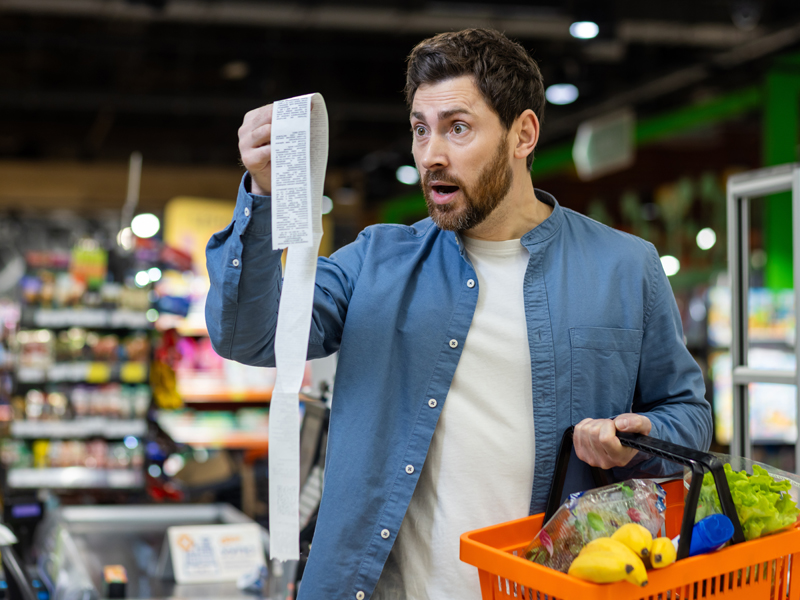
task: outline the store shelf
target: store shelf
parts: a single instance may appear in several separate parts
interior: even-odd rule
[[[268,450],[268,419],[266,411],[257,409],[243,409],[249,413],[239,418],[228,412],[212,413],[200,411],[196,412],[188,410],[180,411],[157,411],[156,422],[173,441],[194,447]]]
[[[205,392],[196,391],[186,394],[181,394],[184,403],[191,404],[230,402],[248,403],[261,404],[270,402],[271,398],[271,391],[260,391],[238,390],[233,389],[228,391],[223,391]]]
[[[142,471],[130,469],[96,469],[84,467],[63,467],[61,468],[11,468],[7,474],[7,484],[9,488],[24,489],[129,489],[144,487],[144,477]]]
[[[148,367],[146,363],[133,361],[120,363],[92,362],[84,362],[57,363],[45,368],[20,366],[17,372],[17,379],[18,383],[36,384],[65,382],[101,384],[111,382],[132,383],[144,383],[148,381]]]
[[[227,380],[201,373],[188,374],[180,371],[177,378],[178,393],[186,404],[192,404],[235,402],[244,403],[268,403],[271,399],[272,387],[261,387],[257,388],[241,386],[233,388]]]
[[[218,371],[178,370],[176,374],[178,393],[186,404],[214,404],[221,403],[266,404],[271,400],[275,377],[274,370],[248,366],[227,361],[224,368]]]
[[[148,320],[145,312],[121,309],[100,309],[78,308],[76,309],[35,309],[22,311],[21,324],[23,328],[35,327],[44,328],[58,328],[77,327],[115,329],[153,329],[153,324]]]
[[[185,444],[195,448],[253,450],[268,451],[268,438],[267,433],[239,432],[220,433],[203,431],[197,432],[187,431],[178,436],[178,439],[173,438],[174,442]]]
[[[147,422],[143,419],[134,419],[128,420],[99,417],[88,417],[65,421],[15,421],[11,423],[11,436],[20,439],[78,439],[99,437],[110,440],[123,438],[128,436],[141,437],[145,436],[147,432]]]

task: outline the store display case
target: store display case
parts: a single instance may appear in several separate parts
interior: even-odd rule
[[[782,403],[788,420],[794,417],[790,433],[785,433],[787,440],[794,443],[794,469],[800,464],[800,445],[797,441],[797,416],[800,411],[800,387],[798,379],[797,356],[800,349],[797,342],[800,325],[795,313],[800,295],[800,244],[795,243],[792,252],[794,288],[781,296],[770,310],[775,316],[766,328],[758,317],[763,299],[750,288],[750,210],[751,200],[779,192],[792,191],[792,223],[793,239],[797,240],[800,229],[800,164],[788,164],[738,174],[728,180],[727,192],[729,271],[731,292],[730,315],[731,328],[730,353],[732,401],[731,454],[751,458],[753,442],[751,420],[751,406],[758,404],[761,411]],[[767,336],[772,342],[776,336],[780,338],[781,351],[765,358],[763,352],[758,347],[759,337]],[[765,384],[768,390],[784,389],[783,400],[778,396],[757,396],[757,388],[763,392]]]

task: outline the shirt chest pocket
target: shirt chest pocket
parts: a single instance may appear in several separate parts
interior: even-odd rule
[[[643,332],[641,330],[608,328],[582,327],[570,329],[571,356],[572,360],[571,382],[572,386],[571,403],[572,423],[577,423],[585,418],[607,418],[630,411],[634,386],[637,376]]]

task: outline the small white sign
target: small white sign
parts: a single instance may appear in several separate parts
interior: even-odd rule
[[[635,163],[635,144],[636,118],[633,110],[625,109],[598,118],[583,122],[579,125],[573,147],[573,158],[580,180],[588,181],[629,167]]]
[[[257,524],[236,524],[232,525],[182,526],[169,527],[167,531],[175,580],[178,584],[235,581],[242,574],[265,564],[265,558],[260,529]]]

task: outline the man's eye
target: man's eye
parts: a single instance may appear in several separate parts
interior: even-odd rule
[[[465,131],[465,127],[464,126],[460,124],[456,124],[453,128],[453,132],[456,134],[460,134],[464,132]]]
[[[424,127],[420,126],[417,126],[414,131],[417,136],[422,136],[425,134],[425,130]]]

